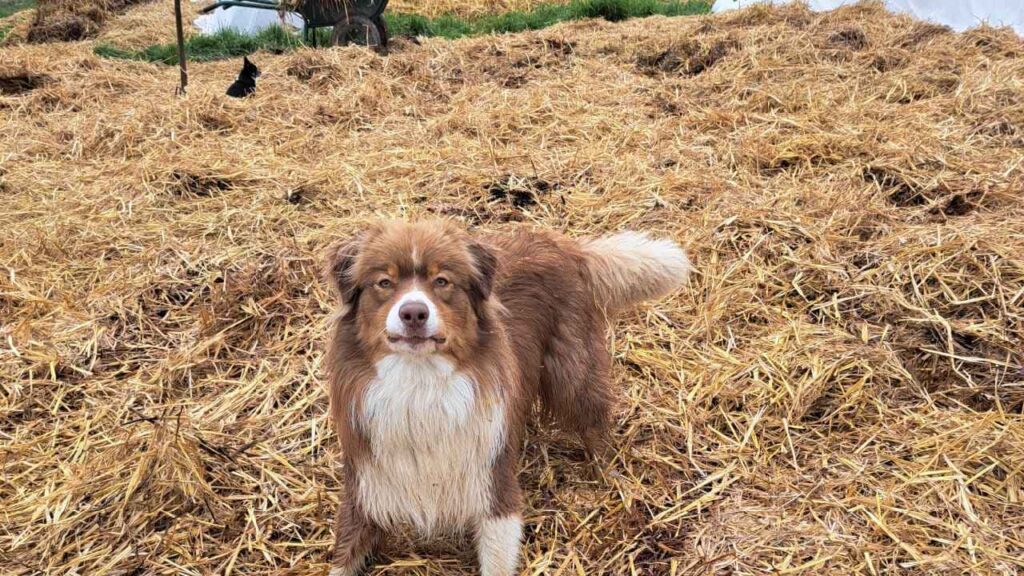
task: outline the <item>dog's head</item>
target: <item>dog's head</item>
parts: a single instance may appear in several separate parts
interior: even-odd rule
[[[254,80],[261,76],[261,72],[257,66],[246,57],[243,57],[243,66],[240,73],[240,77],[246,77]]]
[[[453,224],[441,221],[417,223],[393,222],[372,227],[351,240],[334,245],[329,252],[325,276],[341,299],[340,322],[345,325],[367,353],[378,358],[390,353],[421,354],[445,353],[463,359],[486,341],[492,326],[491,292],[497,263],[492,252]]]

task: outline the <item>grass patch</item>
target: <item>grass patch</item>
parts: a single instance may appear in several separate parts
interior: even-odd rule
[[[418,14],[398,13],[385,13],[385,21],[391,37],[438,37],[450,39],[490,34],[499,34],[541,29],[560,22],[593,18],[601,18],[612,21],[656,15],[675,16],[701,14],[709,12],[711,2],[704,0],[573,0],[564,4],[541,4],[528,11],[517,11],[468,19],[446,14],[432,19]],[[281,52],[305,45],[300,37],[279,27],[272,27],[253,35],[244,35],[231,30],[222,31],[212,35],[199,35],[189,38],[186,43],[186,52],[189,61],[208,61],[245,55],[261,50]],[[125,50],[102,43],[93,49],[101,57],[128,59],[175,64],[177,60],[176,44],[153,45],[141,50]],[[319,38],[326,40],[329,35],[328,30],[320,30]]]
[[[189,60],[201,62],[247,55],[260,50],[279,52],[293,49],[303,44],[302,40],[296,35],[280,27],[276,26],[263,30],[255,35],[245,35],[232,30],[224,30],[212,35],[195,35],[186,41],[186,52]],[[141,50],[126,50],[107,44],[100,44],[94,47],[94,53],[101,57],[147,61],[174,65],[178,63],[177,44],[165,44],[149,46]]]
[[[36,7],[36,0],[0,0],[0,19],[5,18],[21,11]]]
[[[36,7],[36,0],[0,0],[0,19],[6,18],[16,13]],[[8,26],[0,26],[0,42],[3,42],[14,26],[6,25]]]

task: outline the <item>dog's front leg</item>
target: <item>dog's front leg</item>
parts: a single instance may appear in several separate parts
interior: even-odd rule
[[[477,543],[479,563],[482,576],[512,576],[517,574],[520,542],[522,537],[523,523],[522,517],[517,513],[503,516],[491,516],[481,521],[477,531]]]
[[[493,472],[493,492],[490,513],[479,522],[476,528],[477,548],[481,576],[512,576],[518,573],[519,553],[523,530],[523,521],[521,512],[523,505],[521,491],[515,475],[516,454],[511,450],[506,450],[495,464]]]
[[[366,517],[356,502],[352,493],[345,493],[338,507],[335,522],[335,546],[329,576],[356,576],[363,568],[369,555],[375,550],[380,538],[380,532],[378,527]]]

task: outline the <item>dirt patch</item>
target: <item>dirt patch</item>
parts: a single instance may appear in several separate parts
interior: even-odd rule
[[[0,73],[0,95],[15,95],[27,93],[49,83],[53,80],[50,76],[43,74],[24,73]]]
[[[950,182],[928,185],[916,181],[909,176],[897,170],[875,166],[870,166],[863,171],[863,179],[878,186],[885,196],[888,203],[898,208],[917,208],[928,206],[928,213],[934,216],[938,216],[940,221],[950,217],[956,217],[968,215],[983,207],[990,206],[1005,194],[988,194],[981,189],[960,183]]]
[[[310,184],[304,184],[297,187],[287,190],[284,195],[284,200],[293,205],[301,205],[308,204],[314,201],[322,192],[318,186]]]
[[[570,41],[553,38],[547,38],[529,42],[522,42],[514,47],[514,55],[509,51],[492,46],[483,51],[478,70],[484,77],[492,79],[501,86],[507,88],[521,88],[528,84],[534,71],[552,68],[567,68],[571,66],[576,50],[576,44]],[[473,66],[469,70],[477,67]]]
[[[552,183],[537,177],[523,177],[512,175],[506,175],[485,187],[491,200],[506,202],[517,208],[525,208],[537,204],[540,199],[548,195],[560,186],[556,183]]]
[[[228,179],[210,175],[195,174],[183,171],[174,171],[171,176],[168,190],[173,196],[187,198],[202,198],[214,196],[221,192],[229,190],[233,187],[233,183]]]
[[[889,50],[875,54],[869,59],[868,66],[878,72],[884,73],[900,69],[906,66],[908,58],[899,52]]]
[[[915,183],[911,182],[903,175],[898,172],[886,168],[875,166],[866,167],[862,174],[865,181],[877,185],[883,192],[890,203],[895,206],[905,208],[915,207],[928,203],[928,198]]]
[[[640,57],[637,62],[638,68],[647,75],[679,73],[688,76],[696,76],[712,68],[729,54],[739,48],[739,43],[731,40],[721,40],[706,44],[689,42],[677,47],[671,48],[655,54]]]
[[[845,48],[856,51],[865,49],[869,44],[868,39],[863,30],[858,27],[846,27],[834,33],[829,36],[829,41],[832,46],[837,47]]]
[[[954,194],[949,197],[939,211],[946,216],[963,216],[975,211],[980,207],[984,194],[980,191],[975,190],[967,192]]]
[[[577,43],[568,40],[553,38],[547,38],[543,40],[544,47],[551,52],[558,53],[564,56],[570,56],[576,53]]]

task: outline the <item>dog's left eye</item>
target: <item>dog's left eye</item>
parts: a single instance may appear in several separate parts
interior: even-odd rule
[[[449,282],[446,278],[442,277],[439,277],[434,280],[434,284],[438,287],[443,287],[448,286]]]

